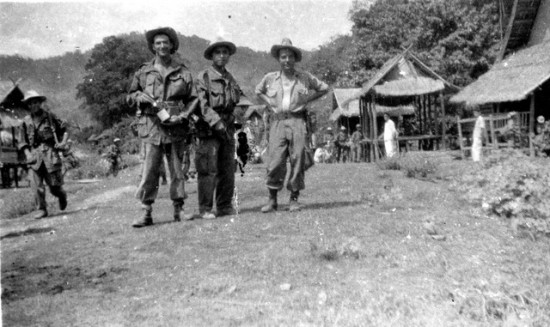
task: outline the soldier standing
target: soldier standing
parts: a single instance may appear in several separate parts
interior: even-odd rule
[[[58,198],[59,206],[60,210],[65,210],[67,203],[67,195],[63,188],[62,160],[58,152],[65,148],[68,137],[65,123],[61,121],[53,114],[44,110],[43,104],[46,100],[45,96],[39,95],[36,91],[30,90],[25,96],[22,102],[27,105],[30,110],[31,114],[24,118],[26,134],[24,140],[20,143],[19,148],[24,151],[29,165],[31,169],[31,183],[38,209],[38,213],[33,218],[38,219],[48,216],[44,182],[49,186],[51,194]],[[58,142],[60,138],[62,141]]]
[[[147,31],[145,35],[150,51],[155,55],[154,59],[142,65],[133,78],[129,91],[128,102],[131,106],[137,105],[141,113],[138,126],[138,132],[139,136],[145,144],[145,156],[141,181],[135,196],[141,201],[144,213],[141,219],[135,221],[132,226],[137,228],[152,225],[152,207],[158,192],[160,169],[164,156],[166,156],[170,175],[170,197],[173,203],[174,212],[173,216],[175,221],[180,221],[185,197],[183,164],[185,149],[185,139],[189,130],[187,118],[190,111],[194,109],[198,101],[196,96],[190,71],[173,57],[179,46],[179,41],[176,33],[171,27],[164,27]]]
[[[266,74],[256,88],[256,95],[269,106],[267,110],[271,110],[269,136],[267,172],[267,187],[269,191],[269,197],[268,204],[260,209],[265,213],[277,210],[277,194],[283,187],[287,169],[287,159],[290,158],[290,176],[287,182],[287,189],[291,192],[289,211],[296,211],[301,209],[298,200],[300,191],[305,188],[305,162],[308,131],[306,125],[307,111],[306,107],[308,103],[322,96],[328,92],[328,85],[307,72],[295,69],[295,63],[301,61],[302,55],[300,49],[294,47],[289,39],[285,38],[280,45],[274,45],[271,49],[271,55],[279,62],[281,70]]]
[[[105,155],[104,155],[109,162],[110,165],[109,170],[109,174],[111,174],[115,177],[117,176],[119,168],[120,168],[121,160],[121,152],[120,147],[121,141],[119,138],[115,138],[112,144],[108,147],[106,152]]]
[[[363,137],[361,131],[361,125],[357,123],[356,128],[356,129],[352,134],[350,138],[350,148],[351,156],[350,161],[353,162],[358,162],[361,160],[362,154],[362,147],[361,143],[360,143]]]
[[[208,46],[204,53],[205,58],[212,61],[212,66],[199,72],[196,82],[196,87],[200,105],[197,111],[198,120],[195,125],[198,141],[195,156],[195,163],[197,174],[199,211],[188,219],[200,218],[207,219],[236,214],[232,204],[235,184],[235,142],[234,109],[240,98],[241,90],[231,73],[225,67],[231,57],[236,51],[236,46],[231,42],[220,39]],[[215,198],[216,212],[213,211],[215,192]]]

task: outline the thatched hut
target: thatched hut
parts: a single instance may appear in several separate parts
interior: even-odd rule
[[[489,106],[494,114],[513,111],[519,112],[523,129],[530,133],[534,133],[535,117],[542,116],[549,120],[550,116],[550,61],[550,0],[506,0],[503,16],[508,18],[507,28],[497,63],[487,72],[450,99],[451,102],[460,103],[472,106]]]
[[[17,171],[24,163],[24,156],[17,148],[17,143],[25,136],[24,129],[23,119],[28,113],[21,101],[24,97],[23,92],[19,87],[17,82],[7,81],[0,81],[0,167],[3,187],[9,187],[13,179],[17,188],[18,184]]]
[[[385,113],[398,118],[407,115],[413,115],[416,121],[415,128],[398,139],[407,145],[413,141],[438,141],[445,140],[445,126],[438,123],[438,118],[445,116],[445,107],[443,98],[444,92],[457,92],[458,88],[445,80],[417,58],[410,50],[406,49],[386,62],[373,78],[346,100],[342,102],[342,107],[353,101],[359,101],[360,122],[363,134],[370,153],[370,160],[375,160],[379,157],[378,134],[383,121],[381,116]]]

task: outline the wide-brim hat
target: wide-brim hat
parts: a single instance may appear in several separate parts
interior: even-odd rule
[[[542,116],[538,116],[537,118],[537,122],[541,124],[543,124],[545,121],[545,117],[541,115]]]
[[[30,91],[26,92],[22,101],[24,103],[28,102],[31,99],[38,99],[41,101],[45,101],[46,99],[46,97],[33,90],[28,90]]]
[[[153,45],[154,37],[159,34],[162,34],[167,35],[171,42],[173,46],[172,50],[171,51],[172,54],[176,52],[178,50],[179,46],[179,40],[176,32],[173,28],[169,27],[160,27],[146,32],[145,35],[148,45],[149,50],[154,53]]]
[[[229,49],[230,56],[236,53],[236,48],[235,44],[229,41],[225,40],[222,39],[222,38],[218,38],[206,48],[204,52],[204,58],[209,59],[207,60],[212,60],[212,53],[216,47],[225,47]]]
[[[271,51],[270,51],[272,56],[278,60],[279,58],[279,51],[283,49],[288,49],[294,52],[295,56],[296,62],[300,62],[302,59],[302,53],[300,49],[292,45],[292,41],[288,38],[284,38],[281,42],[281,44],[275,45],[272,46]]]
[[[112,141],[115,142],[121,142],[121,139],[120,138],[116,138]]]

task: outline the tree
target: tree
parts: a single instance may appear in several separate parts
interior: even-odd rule
[[[151,54],[148,49],[144,47],[142,34],[133,33],[125,36],[111,36],[104,38],[102,43],[98,44],[92,49],[90,58],[85,66],[86,73],[84,77],[84,81],[77,86],[77,97],[85,100],[84,104],[81,108],[89,112],[91,116],[105,127],[109,127],[116,123],[126,116],[133,116],[135,109],[129,107],[126,103],[126,93],[134,73],[139,66],[151,58]]]
[[[467,0],[378,0],[370,6],[370,1],[356,1],[350,13],[350,18],[354,24],[352,30],[353,36],[350,67],[352,78],[358,84],[365,82],[390,58],[412,44],[414,52],[433,69],[449,81],[458,85],[465,85],[488,69],[495,59],[500,40],[497,2],[490,0],[471,1]]]

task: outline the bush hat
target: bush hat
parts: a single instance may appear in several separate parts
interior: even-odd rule
[[[30,91],[26,92],[22,102],[25,103],[31,99],[37,99],[37,98],[42,102],[46,100],[46,97],[33,90],[28,90]]]
[[[229,49],[230,56],[236,53],[236,47],[234,43],[230,42],[219,37],[212,43],[208,46],[204,52],[204,58],[209,59],[207,60],[212,60],[212,54],[215,48],[218,47],[225,47]]]
[[[145,34],[146,39],[148,43],[148,47],[151,52],[154,53],[153,45],[154,37],[159,34],[162,34],[167,35],[171,42],[173,46],[174,47],[170,50],[172,54],[176,52],[178,50],[179,46],[179,42],[176,31],[170,27],[160,27],[155,29],[147,31]]]
[[[278,60],[279,58],[279,51],[283,49],[288,49],[294,52],[295,56],[296,62],[300,62],[302,58],[302,54],[300,49],[297,48],[292,45],[292,41],[288,38],[283,38],[280,45],[273,45],[270,52],[272,56]]]

